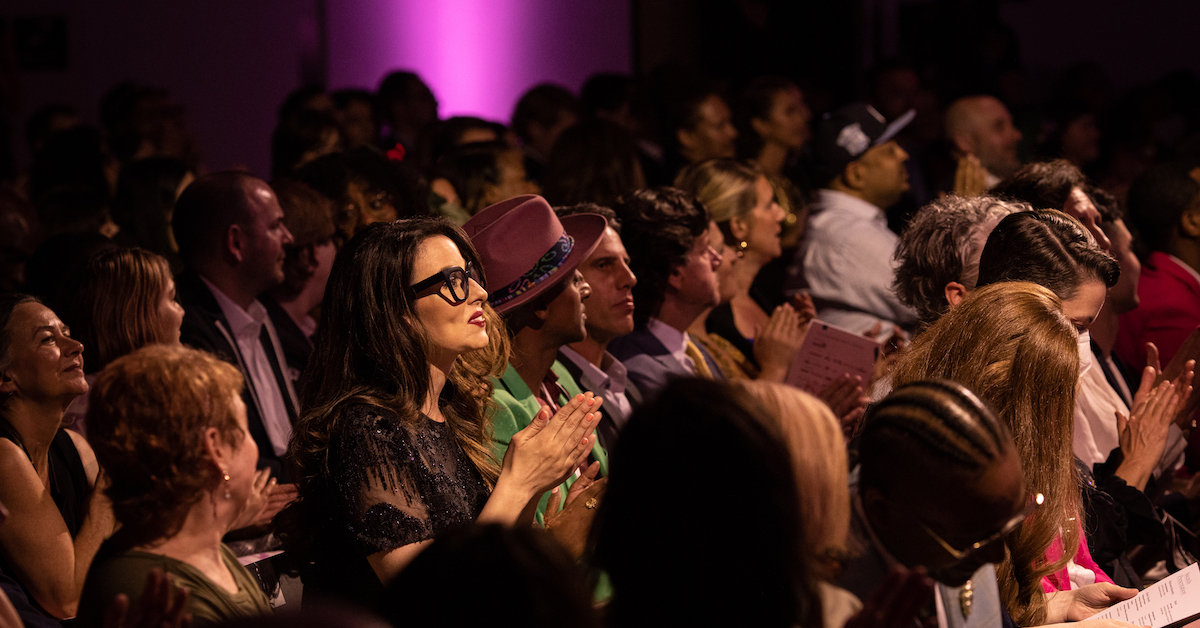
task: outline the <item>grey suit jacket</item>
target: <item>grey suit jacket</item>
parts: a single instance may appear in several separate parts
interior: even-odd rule
[[[628,378],[636,387],[643,399],[653,398],[673,377],[695,377],[695,373],[686,365],[677,360],[671,353],[646,326],[642,325],[629,334],[611,342],[608,347],[608,351],[625,365],[628,373]],[[715,378],[723,379],[722,370],[702,346],[697,345]]]

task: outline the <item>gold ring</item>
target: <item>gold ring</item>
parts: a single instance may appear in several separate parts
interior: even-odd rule
[[[598,503],[597,499],[593,497],[586,501],[584,506],[588,509],[594,509],[597,507]]]

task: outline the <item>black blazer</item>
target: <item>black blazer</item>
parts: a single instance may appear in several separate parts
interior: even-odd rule
[[[259,448],[259,468],[270,467],[280,482],[291,481],[282,460],[275,453],[262,421],[262,416],[254,384],[244,366],[229,325],[215,297],[196,271],[188,269],[176,278],[177,299],[185,310],[181,331],[181,342],[194,348],[206,351],[239,368],[245,380],[242,397],[246,407],[249,431]],[[277,375],[276,383],[288,409],[290,422],[295,422],[297,403],[289,384]],[[267,351],[269,360],[275,363],[281,351],[276,347],[276,351]],[[286,370],[286,364],[280,364],[275,370],[278,375]]]

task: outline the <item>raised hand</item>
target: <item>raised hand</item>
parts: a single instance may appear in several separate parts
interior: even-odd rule
[[[845,374],[829,382],[816,396],[827,404],[839,420],[845,440],[849,440],[857,431],[869,400],[865,394],[861,377]]]
[[[529,491],[531,496],[540,494],[561,483],[584,462],[596,439],[594,432],[601,416],[599,410],[603,400],[589,392],[575,397],[551,417],[548,409],[543,408],[528,426],[514,435],[503,461],[502,474],[510,473]]]
[[[954,189],[954,194],[961,197],[972,197],[982,195],[987,191],[986,172],[977,157],[973,155],[965,155],[958,160],[955,176]]]
[[[808,329],[806,322],[801,319],[801,315],[790,304],[783,304],[774,310],[767,323],[756,332],[753,350],[761,369],[760,379],[781,383],[785,380],[789,369],[802,345]]]
[[[1164,381],[1145,394],[1139,393],[1129,417],[1118,411],[1116,415],[1120,444],[1125,459],[1115,473],[1130,485],[1143,490],[1164,451],[1170,427],[1184,402],[1191,394],[1191,370],[1180,377],[1181,382]],[[1181,390],[1178,385],[1184,386]]]
[[[187,590],[177,586],[160,570],[156,568],[147,573],[146,583],[139,603],[136,608],[130,609],[129,600],[124,594],[118,594],[106,611],[102,628],[191,628],[192,616],[184,611],[188,594]]]

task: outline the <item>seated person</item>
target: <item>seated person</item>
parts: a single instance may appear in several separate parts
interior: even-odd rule
[[[111,483],[105,490],[121,528],[103,544],[87,575],[79,610],[82,625],[101,626],[106,610],[119,593],[135,604],[141,599],[149,571],[159,568],[189,593],[185,608],[196,626],[213,626],[240,617],[269,615],[272,607],[257,581],[221,541],[224,533],[258,517],[275,482],[266,469],[256,470],[259,449],[249,433],[245,407],[241,400],[242,376],[236,368],[208,354],[179,346],[152,345],[116,360],[97,379],[88,416],[91,441]]]
[[[861,334],[878,326],[912,328],[918,320],[914,311],[899,301],[892,289],[894,277],[893,255],[899,240],[887,227],[886,212],[909,188],[905,164],[909,155],[892,139],[916,115],[911,111],[890,124],[870,105],[852,104],[824,117],[818,124],[812,147],[820,180],[825,182],[810,210],[808,229],[793,264],[786,287],[787,291],[809,290],[820,320]]]
[[[562,346],[585,339],[583,301],[590,293],[590,287],[577,270],[597,246],[607,226],[603,217],[593,214],[576,214],[559,220],[545,200],[535,195],[519,196],[487,208],[469,221],[463,228],[479,252],[482,269],[488,278],[488,302],[503,317],[511,347],[504,373],[493,381],[497,411],[491,420],[496,458],[502,458],[516,433],[530,425],[545,409],[555,414],[582,391],[557,358]],[[591,461],[581,477],[585,479],[578,488],[586,488],[597,475],[607,475],[607,453],[598,443],[592,448]],[[544,524],[547,505],[552,496],[547,493],[538,504],[536,520]],[[558,498],[565,503],[575,482],[575,477],[566,481]]]
[[[711,246],[710,229],[716,230],[705,207],[685,192],[674,188],[661,187],[638,191],[621,199],[614,208],[622,224],[622,239],[631,255],[630,268],[639,280],[633,288],[635,328],[633,332],[610,343],[610,352],[626,366],[630,378],[645,396],[653,395],[665,385],[669,377],[682,376],[723,379],[720,367],[706,351],[691,340],[687,331],[701,315],[719,303],[720,297],[717,270],[721,263],[721,255]]]
[[[92,449],[80,434],[62,429],[64,412],[73,399],[90,391],[83,369],[82,344],[70,337],[70,331],[49,308],[27,295],[1,295],[0,300],[0,472],[0,503],[9,511],[6,523],[0,527],[0,571],[16,579],[30,601],[48,615],[61,620],[75,616],[86,573],[102,541],[114,530],[112,508],[102,489],[105,483]]]

